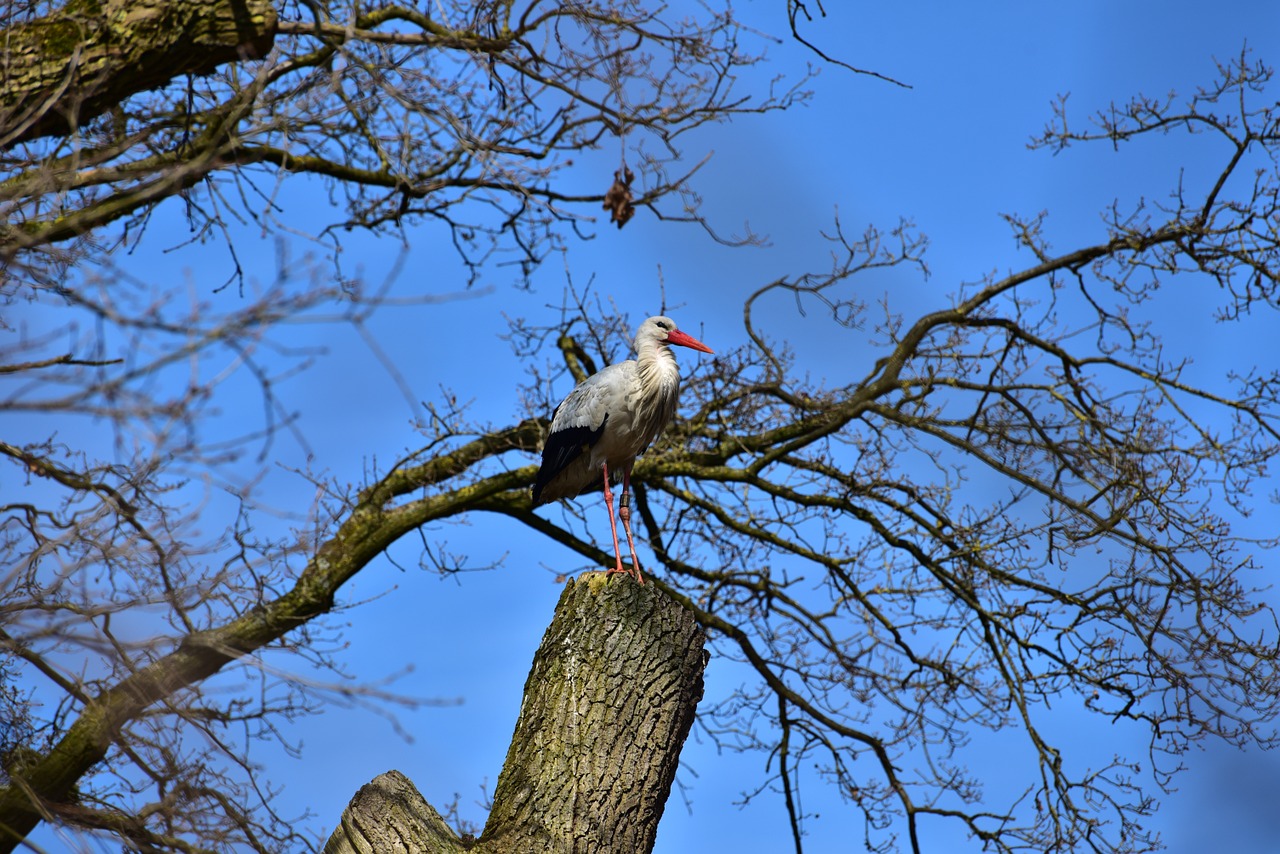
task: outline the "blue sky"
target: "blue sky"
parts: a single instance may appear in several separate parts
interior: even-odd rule
[[[1174,135],[1123,146],[1079,146],[1058,155],[1026,148],[1050,118],[1050,101],[1065,92],[1077,118],[1136,94],[1186,93],[1214,78],[1213,60],[1237,56],[1246,40],[1258,59],[1280,64],[1280,8],[1271,3],[829,4],[829,17],[806,31],[827,52],[907,82],[910,90],[824,66],[808,107],[703,129],[683,142],[691,160],[716,152],[697,182],[711,222],[730,232],[745,222],[771,239],[767,248],[731,249],[712,244],[699,229],[657,222],[643,211],[621,232],[606,227],[539,271],[532,292],[513,290],[501,270],[491,271],[473,295],[437,304],[383,310],[369,322],[370,335],[394,362],[416,401],[433,399],[446,386],[471,401],[476,418],[506,424],[522,414],[514,390],[524,371],[501,338],[509,315],[551,322],[569,277],[639,319],[657,311],[662,280],[673,317],[718,351],[744,343],[740,305],[750,293],[778,276],[827,266],[821,233],[837,214],[850,230],[910,217],[930,239],[928,280],[902,270],[858,284],[868,302],[887,295],[902,310],[944,307],[960,283],[1029,264],[999,214],[1048,211],[1047,232],[1054,248],[1064,251],[1105,239],[1100,213],[1113,201],[1163,198],[1179,177],[1203,181],[1224,155],[1211,141]],[[460,794],[463,815],[482,825],[481,786],[493,791],[514,723],[527,668],[561,590],[554,577],[580,560],[506,522],[479,517],[425,532],[427,537],[496,570],[442,579],[416,569],[417,543],[399,544],[389,557],[366,568],[343,593],[341,661],[360,680],[377,680],[410,670],[393,684],[404,695],[462,702],[395,712],[411,743],[368,710],[336,708],[290,723],[286,734],[304,747],[297,760],[265,745],[253,757],[284,790],[275,803],[284,814],[315,813],[311,825],[327,833],[354,791],[378,773],[398,767],[438,809]],[[415,445],[414,410],[365,342],[342,326],[314,325],[291,331],[291,341],[327,348],[309,371],[283,383],[281,393],[300,414],[315,468],[340,481],[358,482],[372,460],[387,464]],[[1216,748],[1187,755],[1188,769],[1154,821],[1173,853],[1274,851],[1280,820],[1265,798],[1280,788],[1280,762],[1274,757]],[[780,798],[766,796],[739,810],[738,794],[758,777],[763,757],[718,753],[694,731],[679,778],[692,810],[674,790],[658,836],[657,851],[787,851],[790,835]],[[857,335],[781,298],[772,303],[770,334],[793,343],[806,370],[835,384],[865,373],[873,356]],[[1263,335],[1267,317],[1242,329],[1215,326],[1192,293],[1169,307],[1161,322],[1173,344],[1195,344],[1199,370],[1218,371],[1230,361],[1274,363],[1277,349]],[[392,288],[401,296],[462,291],[463,280],[436,232],[424,227],[410,235],[411,247]],[[165,254],[142,252],[118,263],[143,278],[212,289],[231,271],[217,246]],[[804,790],[809,852],[861,850],[859,817],[812,780]],[[1121,727],[1067,715],[1061,721],[1063,742],[1095,757],[1143,746]],[[284,506],[306,508],[314,489],[282,467],[306,464],[304,449],[282,441],[269,489]],[[352,236],[343,263],[375,281],[388,274],[400,247]],[[1011,777],[1002,736],[976,740],[990,755],[977,757],[993,794],[1015,792],[1024,777]],[[760,31],[784,35],[782,3],[754,0],[737,10]],[[787,40],[769,45],[770,71],[798,75],[814,58]],[[926,850],[980,850],[953,827],[925,825]],[[707,677],[709,701],[745,677],[731,663],[713,658]],[[250,267],[270,270],[275,249],[246,231],[237,248]],[[320,196],[298,186],[283,197],[285,215],[307,222]],[[261,405],[230,386],[221,406],[231,422]],[[163,224],[157,222],[154,246],[164,245]],[[301,673],[296,659],[274,663]]]

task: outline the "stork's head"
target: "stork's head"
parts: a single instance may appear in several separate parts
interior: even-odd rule
[[[649,317],[642,323],[637,333],[635,344],[637,352],[641,351],[650,341],[659,344],[683,346],[707,353],[714,353],[711,349],[698,340],[687,334],[678,330],[676,323],[669,317],[661,316]]]

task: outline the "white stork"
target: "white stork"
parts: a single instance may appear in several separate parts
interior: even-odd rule
[[[633,561],[634,577],[643,584],[629,520],[629,479],[634,461],[666,427],[677,409],[680,373],[670,345],[684,346],[707,353],[714,352],[703,343],[678,329],[673,319],[659,315],[642,322],[635,339],[636,359],[610,365],[582,381],[556,408],[532,494],[533,507],[559,499],[576,497],[582,490],[602,479],[617,564],[609,573],[627,573],[622,564],[609,474],[621,472],[622,488],[619,511]]]

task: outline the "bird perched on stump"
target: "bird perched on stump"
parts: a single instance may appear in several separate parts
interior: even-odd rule
[[[634,461],[660,434],[674,416],[679,397],[679,370],[670,346],[682,346],[712,354],[712,349],[679,329],[671,317],[653,316],[642,322],[635,338],[636,358],[608,366],[579,383],[556,408],[542,456],[542,462],[531,494],[534,507],[559,499],[572,498],[598,481],[603,483],[604,498],[608,511],[616,561],[609,573],[628,573],[622,563],[610,478],[620,473],[622,485],[619,511],[633,563],[633,576],[643,584],[630,523],[630,500],[629,481]]]

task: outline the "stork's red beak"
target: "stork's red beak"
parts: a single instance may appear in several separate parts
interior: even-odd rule
[[[668,333],[666,343],[670,345],[684,346],[693,349],[711,354],[715,354],[713,350],[698,340],[687,334],[678,330],[674,330]]]

